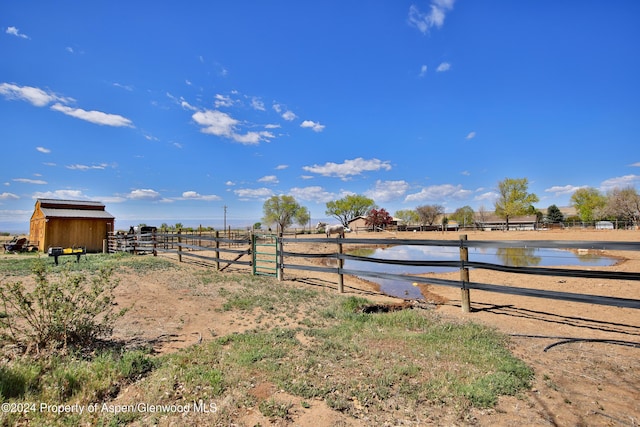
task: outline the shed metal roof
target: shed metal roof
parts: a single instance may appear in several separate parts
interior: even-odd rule
[[[42,208],[41,210],[45,218],[76,218],[109,219],[114,219],[115,217],[106,211],[102,210],[71,209]]]

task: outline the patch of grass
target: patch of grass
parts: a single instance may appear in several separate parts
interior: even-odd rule
[[[137,381],[136,394],[130,399],[156,404],[213,401],[219,410],[207,416],[200,414],[190,424],[231,425],[246,406],[256,406],[264,416],[276,422],[287,422],[291,416],[291,404],[271,398],[259,401],[251,393],[257,383],[267,382],[303,400],[302,407],[306,408],[313,399],[322,399],[332,409],[354,417],[367,416],[375,424],[418,423],[432,416],[434,409],[446,406],[460,412],[461,420],[469,407],[491,407],[501,395],[516,394],[530,386],[533,371],[509,353],[507,338],[494,330],[472,323],[452,323],[444,321],[433,311],[407,309],[385,313],[363,314],[362,308],[372,303],[367,299],[297,288],[270,278],[212,272],[197,279],[215,290],[217,297],[224,299],[226,310],[260,317],[259,329],[222,336],[171,354],[154,357],[143,351],[119,352],[101,352],[89,358],[71,355],[46,360],[16,359],[0,369],[0,391],[3,401],[108,402],[127,384]],[[85,424],[113,426],[136,422],[142,425],[187,422],[180,414],[111,414],[100,419],[87,417],[43,419],[35,413],[29,420],[34,424],[62,425]],[[0,414],[0,425],[10,425],[19,419]],[[122,258],[136,264],[140,258]]]

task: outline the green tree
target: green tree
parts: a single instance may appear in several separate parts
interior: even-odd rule
[[[431,226],[436,220],[439,216],[444,214],[444,207],[440,205],[434,204],[432,205],[426,205],[420,206],[416,208],[420,221],[421,225],[427,225]]]
[[[554,204],[548,207],[547,212],[547,221],[551,223],[562,223],[564,220],[564,216],[563,214],[558,207]]]
[[[583,222],[590,222],[602,218],[606,204],[606,197],[597,189],[590,187],[577,189],[571,197],[571,203],[578,213],[578,215]]]
[[[535,209],[532,205],[540,200],[536,195],[528,192],[528,178],[506,178],[498,184],[499,197],[495,203],[495,211],[498,216],[505,219],[506,223],[506,230],[509,230],[509,218],[530,213],[535,213]]]
[[[348,195],[341,199],[334,201],[326,202],[326,214],[337,218],[346,228],[351,220],[359,216],[365,216],[369,211],[371,209],[375,207],[375,203],[373,200],[361,195]]]
[[[459,225],[464,226],[469,226],[475,224],[475,212],[469,205],[459,208],[451,215],[451,219],[457,221]]]
[[[308,214],[307,209],[297,203],[294,197],[285,195],[274,196],[265,201],[263,208],[263,221],[268,224],[275,223],[279,226],[279,231],[284,231],[284,229],[292,224],[294,220],[298,220],[303,216]]]
[[[414,210],[399,210],[395,212],[394,216],[397,218],[401,220],[407,225],[415,224],[419,223],[420,219],[417,212]]]

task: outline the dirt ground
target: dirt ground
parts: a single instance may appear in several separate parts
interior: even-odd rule
[[[494,409],[474,410],[469,424],[481,425],[582,426],[640,426],[640,310],[560,301],[471,290],[472,313],[462,312],[460,289],[425,284],[421,289],[425,299],[437,303],[439,315],[456,320],[465,319],[494,327],[510,335],[512,352],[535,370],[534,387],[523,396],[502,398]],[[220,299],[185,284],[183,278],[164,273],[142,275],[118,289],[117,299],[125,305],[135,300],[135,305],[121,321],[116,333],[122,338],[152,343],[158,352],[170,352],[227,334],[252,329],[257,321],[245,312],[241,317],[235,311],[216,311],[222,304]],[[620,297],[640,300],[640,281],[631,281],[516,275],[490,271],[472,270],[470,280],[476,282]],[[551,231],[495,232],[467,232],[468,240],[535,240],[640,241],[640,231],[555,230]],[[362,425],[320,403],[307,409],[297,405],[292,424],[300,426]],[[319,288],[329,292],[337,292],[337,274],[285,269],[284,280],[294,286]],[[345,277],[345,293],[363,296],[379,302],[396,302],[400,300],[379,294],[375,285],[352,277]],[[640,273],[640,251],[604,251],[599,254],[620,258],[616,265],[594,269]],[[460,233],[392,233],[358,234],[358,238],[387,238],[392,245],[395,239],[458,239]],[[325,253],[335,251],[335,245],[288,243],[284,251],[307,253],[312,252]],[[301,399],[285,394],[269,384],[256,386],[256,396],[262,398],[286,398],[294,404]],[[269,425],[269,421],[256,410],[249,411],[238,421],[240,425]],[[437,275],[444,278],[460,279],[457,272]],[[194,270],[207,268],[193,262]],[[318,258],[307,261],[317,265]],[[568,339],[586,339],[564,343]],[[546,346],[561,343],[545,350]]]

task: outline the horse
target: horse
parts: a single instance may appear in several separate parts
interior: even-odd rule
[[[321,222],[319,222],[316,227],[316,230],[320,230],[318,229],[324,228],[325,232],[327,238],[329,238],[331,234],[337,234],[342,238],[346,237],[345,236],[345,231],[349,231],[351,230],[345,228],[342,224],[333,225],[329,226],[328,224]]]

